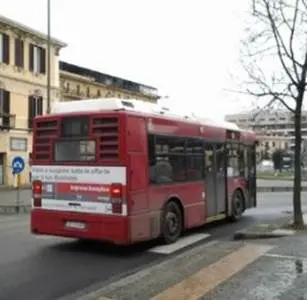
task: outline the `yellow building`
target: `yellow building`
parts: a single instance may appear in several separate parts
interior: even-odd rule
[[[61,101],[66,101],[90,98],[103,98],[114,97],[126,99],[131,98],[153,103],[156,103],[159,98],[158,93],[156,88],[113,76],[88,69],[65,62],[60,62],[60,72],[61,94]]]
[[[26,166],[25,170],[21,175],[21,184],[25,184],[29,183],[29,161],[32,145],[31,130],[32,132],[32,120],[36,115],[40,115],[46,112],[47,106],[46,100],[47,96],[47,37],[43,34],[7,18],[0,16],[0,185],[13,185],[14,179],[12,172],[12,159],[16,156],[20,156],[25,160]],[[59,50],[67,45],[62,42],[52,38],[50,55],[51,57],[51,101],[55,101],[59,99],[60,94],[59,73]]]

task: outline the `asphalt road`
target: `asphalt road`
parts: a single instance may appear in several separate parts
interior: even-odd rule
[[[114,280],[138,268],[142,268],[172,256],[148,252],[146,250],[153,246],[153,242],[128,248],[116,248],[102,244],[82,244],[76,241],[57,238],[36,237],[29,234],[28,215],[19,216],[0,216],[0,237],[1,241],[0,252],[0,299],[11,300],[27,299],[44,300],[52,300],[69,295],[78,291]],[[234,231],[246,227],[259,220],[271,219],[281,215],[283,211],[291,210],[291,193],[263,193],[258,196],[259,208],[248,211],[240,222],[231,224],[223,222],[195,230],[210,233],[213,239],[231,239],[231,235]],[[302,193],[303,207],[307,210],[307,193]]]

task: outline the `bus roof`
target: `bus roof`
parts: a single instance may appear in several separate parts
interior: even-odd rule
[[[178,111],[170,110],[169,108],[156,104],[145,102],[139,100],[133,99],[107,98],[101,98],[97,99],[88,99],[63,102],[57,102],[52,106],[52,114],[64,114],[86,112],[119,111],[125,111],[167,117],[183,121],[193,121],[205,125],[214,126],[236,131],[244,131],[234,123],[223,121],[215,121],[208,118],[201,117],[191,113],[183,113]]]

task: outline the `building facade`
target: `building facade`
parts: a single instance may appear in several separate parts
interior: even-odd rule
[[[256,153],[257,161],[260,161],[267,158],[271,158],[274,151],[278,149],[285,150],[289,150],[290,148],[290,139],[287,137],[283,136],[279,136],[265,135],[257,134],[258,146],[257,145]]]
[[[109,98],[114,97],[126,99],[132,98],[147,102],[156,103],[159,98],[158,93],[156,88],[106,74],[95,71],[82,67],[61,61],[60,66],[61,100],[62,101],[68,101],[82,99],[105,98]]]
[[[257,151],[258,158],[261,158],[263,153],[269,154],[269,156],[277,149],[287,150],[293,148],[295,137],[295,133],[294,118],[293,114],[288,111],[278,110],[255,110],[236,114],[225,115],[225,120],[236,124],[240,127],[254,130],[259,138],[259,145]],[[303,139],[307,140],[307,111],[304,111],[302,115],[302,135]]]
[[[17,156],[21,156],[25,160],[26,166],[25,170],[20,177],[20,184],[26,184],[29,182],[29,160],[31,155],[32,141],[32,121],[34,117],[45,113],[47,108],[47,37],[43,34],[26,26],[4,17],[0,15],[0,185],[13,185],[15,179],[12,173],[12,159]],[[51,61],[51,66],[50,70],[51,78],[51,101],[59,100],[60,94],[59,65],[59,52],[66,44],[58,40],[52,38],[50,51]]]

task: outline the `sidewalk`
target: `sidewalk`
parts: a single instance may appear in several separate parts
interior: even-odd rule
[[[3,191],[12,191],[16,190],[16,188],[12,186],[2,185],[0,185],[0,192]],[[20,185],[20,190],[29,190],[31,189],[31,185],[30,184],[26,184],[21,186]]]
[[[70,299],[85,300],[93,299],[98,300],[124,299],[139,300],[191,300],[201,299],[212,300],[263,299],[267,300],[274,299],[304,299],[299,297],[307,294],[307,271],[304,267],[307,262],[307,232],[301,232],[294,235],[278,239],[247,241],[212,241],[190,249],[176,256],[172,257],[146,269],[104,285],[102,288],[79,298],[75,296]]]
[[[307,233],[305,232],[300,234],[278,240],[272,240],[270,243],[273,248],[227,281],[224,282],[201,298],[204,300],[224,300],[226,294],[228,300],[247,299],[264,299],[268,300],[272,299],[287,300],[291,300],[306,299],[307,291],[307,255],[306,251],[307,243]]]
[[[293,191],[293,180],[279,180],[257,179],[257,192],[276,192],[289,191]],[[302,184],[302,191],[307,191],[307,181],[302,181],[301,186]]]
[[[19,201],[17,201],[18,197],[18,192],[17,190],[9,189],[0,189],[0,214],[10,214],[18,212],[29,212],[31,207],[31,190],[29,189],[23,189],[19,190]]]

